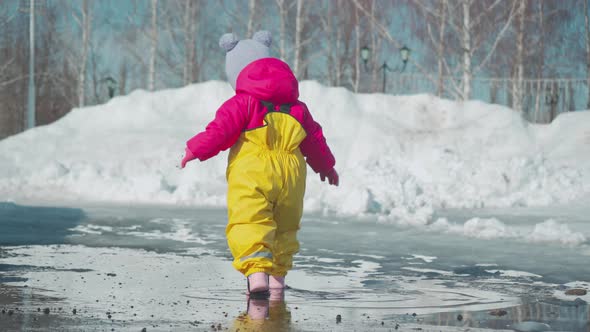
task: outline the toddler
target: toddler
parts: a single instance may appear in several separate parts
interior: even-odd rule
[[[299,243],[296,237],[302,215],[306,176],[306,162],[325,181],[337,186],[340,179],[334,167],[335,159],[326,142],[320,125],[314,121],[305,104],[299,101],[298,81],[286,63],[268,55],[272,37],[268,31],[258,31],[251,39],[239,40],[234,34],[224,34],[218,43],[226,53],[226,71],[228,80],[236,93],[217,110],[215,117],[207,126],[205,130],[188,140],[181,166],[194,159],[207,160],[230,147],[226,176],[228,183],[227,205],[228,209],[227,241],[234,259],[233,266],[247,277],[248,293],[266,292],[270,289],[285,288],[285,276],[292,267],[292,258],[299,248]]]

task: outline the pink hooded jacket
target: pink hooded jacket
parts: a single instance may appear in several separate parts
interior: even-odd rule
[[[316,173],[325,173],[331,170],[335,164],[335,159],[327,144],[320,125],[314,121],[306,105],[298,100],[299,95],[298,82],[288,65],[284,62],[275,58],[263,58],[248,64],[238,75],[236,85],[236,95],[225,102],[216,113],[215,119],[207,125],[206,130],[196,135],[187,142],[187,146],[196,158],[202,161],[206,160],[231,147],[237,142],[242,132],[264,126],[264,117],[268,111],[261,102],[270,102],[276,106],[290,104],[290,114],[301,124],[307,135],[299,147],[307,162]]]

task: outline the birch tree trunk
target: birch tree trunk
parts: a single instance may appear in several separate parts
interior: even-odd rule
[[[158,5],[158,0],[151,0],[151,20],[152,30],[150,36],[150,54],[149,58],[148,79],[148,91],[155,91],[156,69],[157,45],[158,43],[158,24],[157,17],[158,13],[157,9]]]
[[[333,13],[332,8],[333,2],[329,1],[327,3],[327,14],[325,20],[325,30],[327,38],[327,44],[326,51],[328,67],[327,70],[327,77],[328,81],[331,86],[335,86],[334,72],[335,68],[334,53],[334,37],[332,33],[333,31]]]
[[[95,52],[92,48],[89,53],[90,53],[90,56],[89,56],[92,69],[91,68],[92,83],[92,87],[93,95],[94,99],[90,103],[97,104],[101,103],[101,100],[99,91],[100,79],[98,76],[98,67],[97,60],[95,54]]]
[[[249,9],[249,16],[247,28],[247,37],[250,38],[253,36],[255,27],[256,11],[257,0],[249,0],[248,11]]]
[[[119,95],[122,96],[126,94],[126,89],[128,73],[126,62],[122,62],[120,65],[119,70],[118,81]]]
[[[583,0],[584,4],[585,25],[585,29],[586,45],[587,67],[587,80],[588,92],[587,109],[590,109],[590,20],[588,10],[589,10],[588,5],[589,0]]]
[[[184,13],[183,27],[184,33],[184,46],[185,56],[183,70],[183,85],[189,85],[191,80],[190,80],[189,76],[191,72],[191,65],[190,60],[189,49],[191,49],[195,46],[192,44],[190,39],[192,35],[191,30],[191,25],[192,21],[191,18],[192,0],[185,0]]]
[[[469,100],[471,96],[471,89],[472,71],[471,62],[472,58],[471,43],[471,29],[470,14],[471,0],[462,0],[463,18],[462,33],[463,59],[463,70],[462,91],[461,100]]]
[[[540,111],[541,103],[542,87],[541,80],[544,76],[544,66],[545,50],[544,43],[545,37],[544,28],[544,11],[543,0],[538,2],[539,8],[538,12],[539,18],[539,51],[537,74],[537,83],[535,101],[535,107],[534,116],[532,120],[535,121],[537,115]],[[585,2],[589,0],[584,0]],[[588,64],[590,67],[590,62]]]
[[[85,93],[86,77],[88,57],[89,50],[90,30],[90,22],[91,18],[88,6],[88,0],[83,0],[82,5],[81,17],[82,41],[82,50],[80,61],[80,65],[78,75],[78,84],[77,88],[78,102],[78,107],[85,107]]]
[[[279,45],[279,49],[280,59],[287,62],[286,53],[286,27],[288,11],[285,0],[276,0],[276,3],[279,10],[279,32],[280,36]]]
[[[523,94],[523,83],[524,65],[523,61],[524,53],[524,27],[525,19],[526,1],[520,0],[518,14],[519,19],[517,33],[517,38],[516,45],[517,49],[516,60],[516,67],[515,76],[516,76],[513,80],[512,95],[513,93],[513,102],[512,106],[514,110],[522,112]]]
[[[436,92],[437,96],[441,97],[443,93],[444,87],[444,77],[443,79],[444,72],[444,68],[445,34],[446,22],[447,0],[441,0],[439,6],[439,36],[437,54],[437,72],[438,76],[437,85],[437,90]]]
[[[298,0],[296,5],[297,9],[296,18],[296,24],[294,52],[294,56],[293,71],[298,79],[301,75],[301,65],[302,59],[301,60],[302,49],[302,44],[304,19],[303,14],[303,0]]]
[[[343,65],[342,46],[342,37],[343,31],[339,27],[336,31],[335,41],[336,45],[335,46],[335,50],[337,58],[335,68],[334,67],[335,73],[335,83],[334,81],[335,86],[342,86],[343,69]],[[342,0],[337,0],[337,6],[341,9]],[[340,13],[337,10],[336,13]]]
[[[355,8],[355,40],[354,63],[354,73],[353,80],[352,84],[354,92],[359,92],[360,78],[360,47],[361,49],[360,42],[360,28],[358,8]]]
[[[377,47],[375,20],[371,20],[370,26],[371,40],[371,44],[370,48],[372,52],[371,51],[371,56],[370,63],[372,64],[371,73],[371,77],[370,88],[372,92],[377,90],[379,67],[376,65],[378,61],[377,61],[380,51]],[[375,18],[375,1],[371,1],[371,15]],[[361,39],[360,38],[357,31],[357,38]],[[359,48],[360,44],[359,42],[356,47]],[[356,19],[358,20],[358,14]],[[358,21],[357,22],[357,28],[358,26]]]
[[[183,81],[184,85],[190,84],[195,80],[193,68],[195,59],[195,38],[196,34],[195,27],[195,19],[198,3],[192,0],[185,0],[184,30],[184,34],[185,62],[183,68]]]

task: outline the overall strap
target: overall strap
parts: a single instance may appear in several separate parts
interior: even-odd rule
[[[284,113],[286,114],[290,114],[291,106],[291,104],[287,104],[289,103],[285,104],[280,104],[278,112]],[[265,101],[261,101],[261,102],[267,109],[269,113],[272,112],[277,112],[277,110],[275,110],[275,105],[271,102]]]

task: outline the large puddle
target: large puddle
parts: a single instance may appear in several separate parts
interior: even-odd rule
[[[225,212],[220,210],[97,209],[86,209],[83,215],[67,210],[35,211],[35,219],[25,213],[23,226],[2,227],[0,239],[20,241],[0,250],[0,307],[7,312],[0,315],[0,326],[17,331],[40,330],[68,325],[72,330],[169,331],[251,328],[257,330],[387,330],[395,329],[450,330],[457,328],[534,331],[589,331],[589,294],[566,295],[566,291],[573,289],[590,289],[586,274],[588,257],[583,248],[552,247],[500,240],[461,238],[451,234],[421,233],[416,229],[366,222],[305,218],[299,237],[303,246],[295,261],[295,269],[288,274],[288,289],[267,299],[247,300],[244,277],[233,270],[223,234]],[[41,235],[34,227],[35,221],[43,225]],[[24,226],[33,234],[28,244]],[[58,231],[49,232],[52,224]]]

